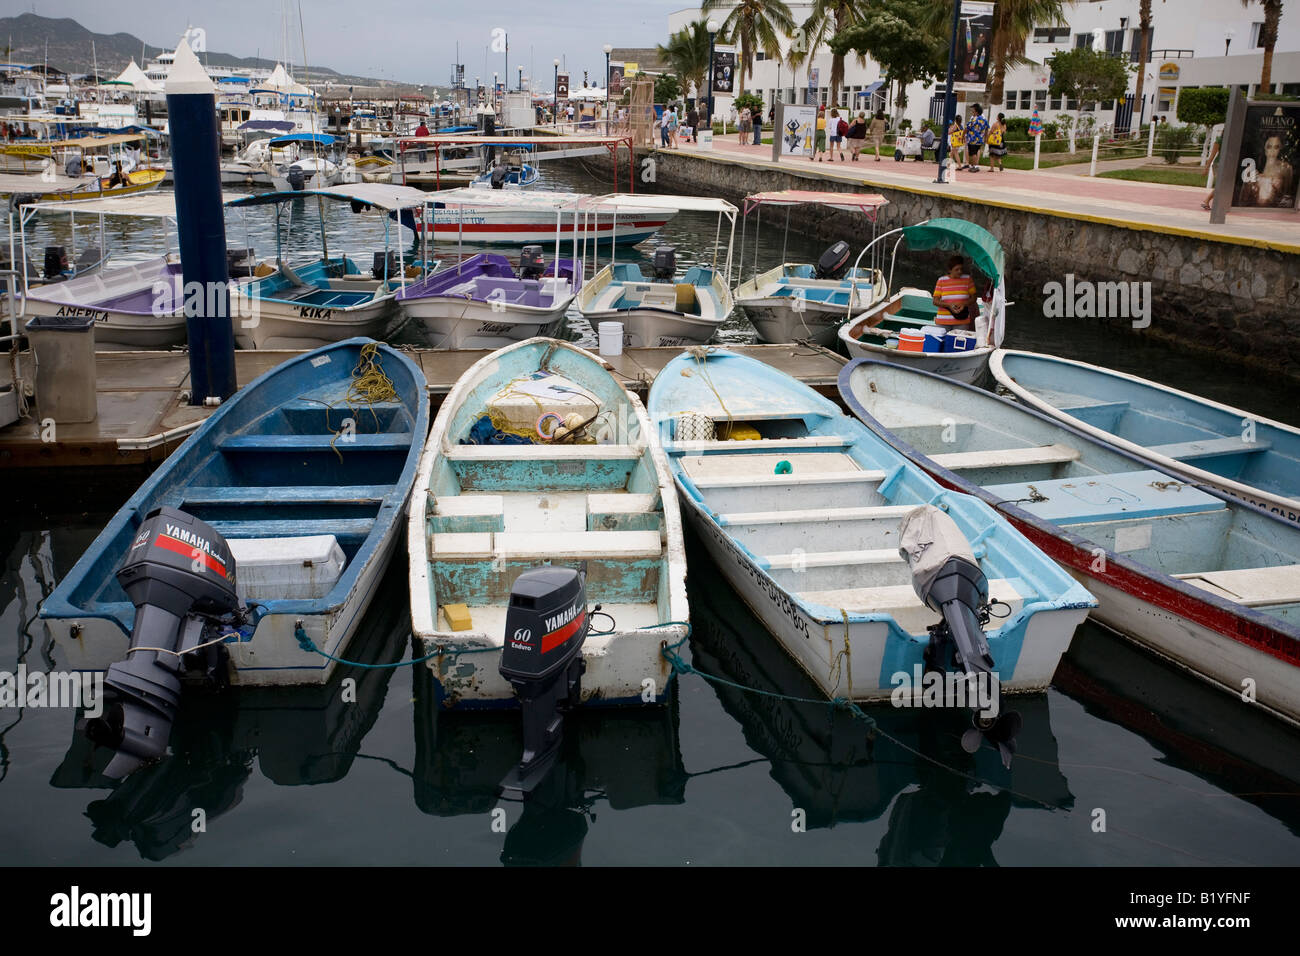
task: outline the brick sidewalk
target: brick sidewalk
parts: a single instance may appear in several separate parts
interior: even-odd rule
[[[892,155],[878,164],[873,155],[854,161],[815,162],[801,158],[787,158],[776,164],[771,160],[771,144],[741,146],[732,138],[715,138],[712,152],[687,145],[664,151],[785,171],[866,188],[898,188],[980,202],[1038,210],[1047,215],[1071,216],[1104,221],[1131,228],[1202,234],[1208,239],[1261,245],[1300,254],[1300,213],[1286,210],[1255,210],[1229,214],[1224,225],[1210,225],[1209,214],[1199,207],[1207,192],[1202,188],[1098,178],[1048,170],[1028,171],[1019,170],[991,171],[985,165],[978,174],[958,172],[956,183],[936,184],[937,167],[933,162],[894,161]]]

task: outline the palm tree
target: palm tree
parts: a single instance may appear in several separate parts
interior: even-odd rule
[[[1260,85],[1260,92],[1271,93],[1271,70],[1275,45],[1277,40],[1283,0],[1259,0],[1264,10],[1265,18],[1260,38],[1264,51]],[[1250,7],[1250,0],[1242,0],[1243,6]]]
[[[804,61],[812,56],[830,37],[860,23],[866,15],[869,0],[813,0],[811,13],[801,28],[805,42],[800,50],[791,49],[791,68],[796,68]],[[838,104],[837,93],[844,76],[845,56],[833,52],[829,94],[829,101],[833,106]],[[865,65],[865,56],[858,54],[858,62]]]
[[[1139,8],[1139,26],[1141,37],[1139,58],[1134,99],[1135,104],[1140,116],[1143,107],[1144,85],[1147,64],[1151,50],[1152,0],[1141,0]],[[1138,135],[1140,123],[1134,123],[1133,128],[1133,135]]]
[[[791,35],[795,26],[793,17],[787,5],[779,0],[704,0],[701,11],[705,15],[722,8],[731,8],[721,25],[718,36],[726,42],[738,44],[740,52],[736,94],[744,94],[744,78],[752,73],[755,54],[760,48],[769,59],[781,56],[781,38]]]
[[[683,89],[695,84],[697,96],[706,97],[705,80],[709,66],[708,62],[710,41],[705,19],[701,19],[671,35],[667,45],[659,45],[656,51],[681,81]]]

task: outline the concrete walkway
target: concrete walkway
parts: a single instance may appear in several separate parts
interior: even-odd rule
[[[867,189],[903,189],[915,193],[958,198],[973,202],[1034,211],[1038,213],[1131,228],[1269,248],[1300,255],[1300,213],[1286,210],[1257,210],[1230,213],[1224,225],[1209,225],[1209,214],[1199,207],[1206,194],[1205,189],[1082,176],[1052,169],[989,171],[986,166],[977,174],[958,172],[956,182],[936,184],[936,164],[888,159],[877,163],[874,156],[853,161],[815,162],[797,157],[773,163],[771,146],[741,146],[734,139],[714,141],[712,151],[684,145],[675,150],[655,150],[694,156],[716,162],[782,170],[810,177],[808,188],[817,188],[816,179]]]

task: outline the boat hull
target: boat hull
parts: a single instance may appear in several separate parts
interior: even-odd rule
[[[422,230],[432,232],[433,241],[456,243],[462,239],[467,243],[517,246],[530,243],[553,244],[557,233],[556,217],[553,212],[503,209],[480,207],[465,209],[459,220],[457,209],[436,209],[431,231],[428,223],[421,223]],[[672,217],[666,216],[642,216],[618,220],[616,234],[612,218],[600,217],[597,221],[574,224],[570,215],[558,225],[562,244],[576,241],[598,241],[605,244],[614,236],[616,245],[633,245],[647,240]]]
[[[582,313],[595,331],[601,322],[609,321],[623,323],[623,347],[679,347],[705,344],[711,340],[723,320],[694,317],[664,309],[637,308],[626,310],[610,310]]]
[[[157,349],[184,344],[188,338],[183,308],[183,276],[179,266],[160,259],[146,264],[121,266],[79,276],[67,282],[32,288],[25,300],[25,314],[32,316],[82,316],[94,319],[95,348],[104,350]],[[155,291],[160,281],[169,292]]]
[[[382,339],[392,324],[395,309],[391,296],[380,301],[343,309],[335,309],[306,306],[272,300],[249,300],[245,297],[232,320],[237,347],[248,349],[308,349],[354,337]]]
[[[829,309],[819,306],[808,306],[801,310],[796,310],[790,305],[789,300],[761,299],[747,302],[738,300],[737,305],[756,329],[758,341],[766,343],[783,343],[805,340],[824,347],[833,347],[839,326],[845,318],[842,309]]]
[[[483,301],[437,297],[401,300],[400,311],[411,320],[402,326],[403,336],[412,337],[425,347],[455,349],[498,349],[533,337],[553,337],[563,328],[567,306],[573,300],[571,296],[555,307],[548,309],[505,306]]]
[[[904,352],[894,349],[862,343],[856,340],[841,336],[850,358],[869,358],[943,376],[967,384],[975,384],[986,376],[988,368],[990,348],[977,349],[967,353],[926,353]]]

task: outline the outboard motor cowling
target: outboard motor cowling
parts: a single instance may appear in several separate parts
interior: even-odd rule
[[[390,251],[378,251],[373,254],[371,276],[377,280],[383,281],[397,275],[399,271],[399,263],[397,253]]]
[[[844,241],[838,241],[826,250],[819,259],[815,268],[815,275],[817,279],[837,279],[842,278],[847,269],[851,255],[850,245]]]
[[[589,627],[585,590],[585,572],[566,567],[548,566],[521,572],[512,589],[506,616],[504,640],[499,672],[511,683],[521,703],[524,748],[521,760],[504,784],[512,789],[531,790],[546,774],[558,753],[563,727],[561,711],[577,705],[580,700],[581,676],[586,667],[581,652]]]
[[[490,177],[490,184],[492,189],[503,189],[507,181],[510,174],[510,169],[505,164],[498,164],[491,170]]]
[[[127,659],[111,665],[105,678],[106,696],[103,716],[87,722],[86,733],[94,741],[118,751],[103,772],[113,778],[122,778],[143,763],[161,758],[166,750],[173,720],[180,703],[181,675],[198,656],[205,663],[209,678],[223,680],[225,661],[220,642],[199,648],[245,620],[244,608],[236,592],[236,564],[227,543],[210,525],[176,509],[161,506],[147,514],[116,576],[136,609]]]
[[[676,266],[675,247],[663,245],[655,248],[652,263],[652,271],[655,279],[662,281],[669,281],[675,276]]]
[[[907,513],[899,527],[899,551],[911,570],[913,589],[926,606],[942,615],[940,622],[929,627],[930,641],[925,654],[927,670],[956,671],[966,682],[965,702],[972,710],[973,725],[962,738],[963,748],[972,753],[979,748],[981,739],[987,739],[999,749],[1005,766],[1009,766],[1022,720],[1016,712],[998,713],[996,708],[1000,695],[999,675],[983,627],[989,620],[988,582],[961,530],[950,516],[932,505],[922,505]],[[976,712],[974,701],[983,698],[993,703],[992,711]]]
[[[287,169],[287,180],[291,189],[295,191],[301,191],[305,188],[306,180],[306,175],[304,171],[300,166],[292,165]]]
[[[226,252],[227,260],[227,270],[229,278],[235,278],[252,276],[255,268],[255,250],[251,248],[232,248],[228,247]]]
[[[531,244],[522,248],[520,258],[520,277],[524,279],[538,279],[542,277],[545,268],[543,251],[541,245]]]
[[[68,259],[63,246],[46,246],[44,252],[44,264],[43,273],[46,280],[55,280],[63,277],[64,270],[68,268]]]

